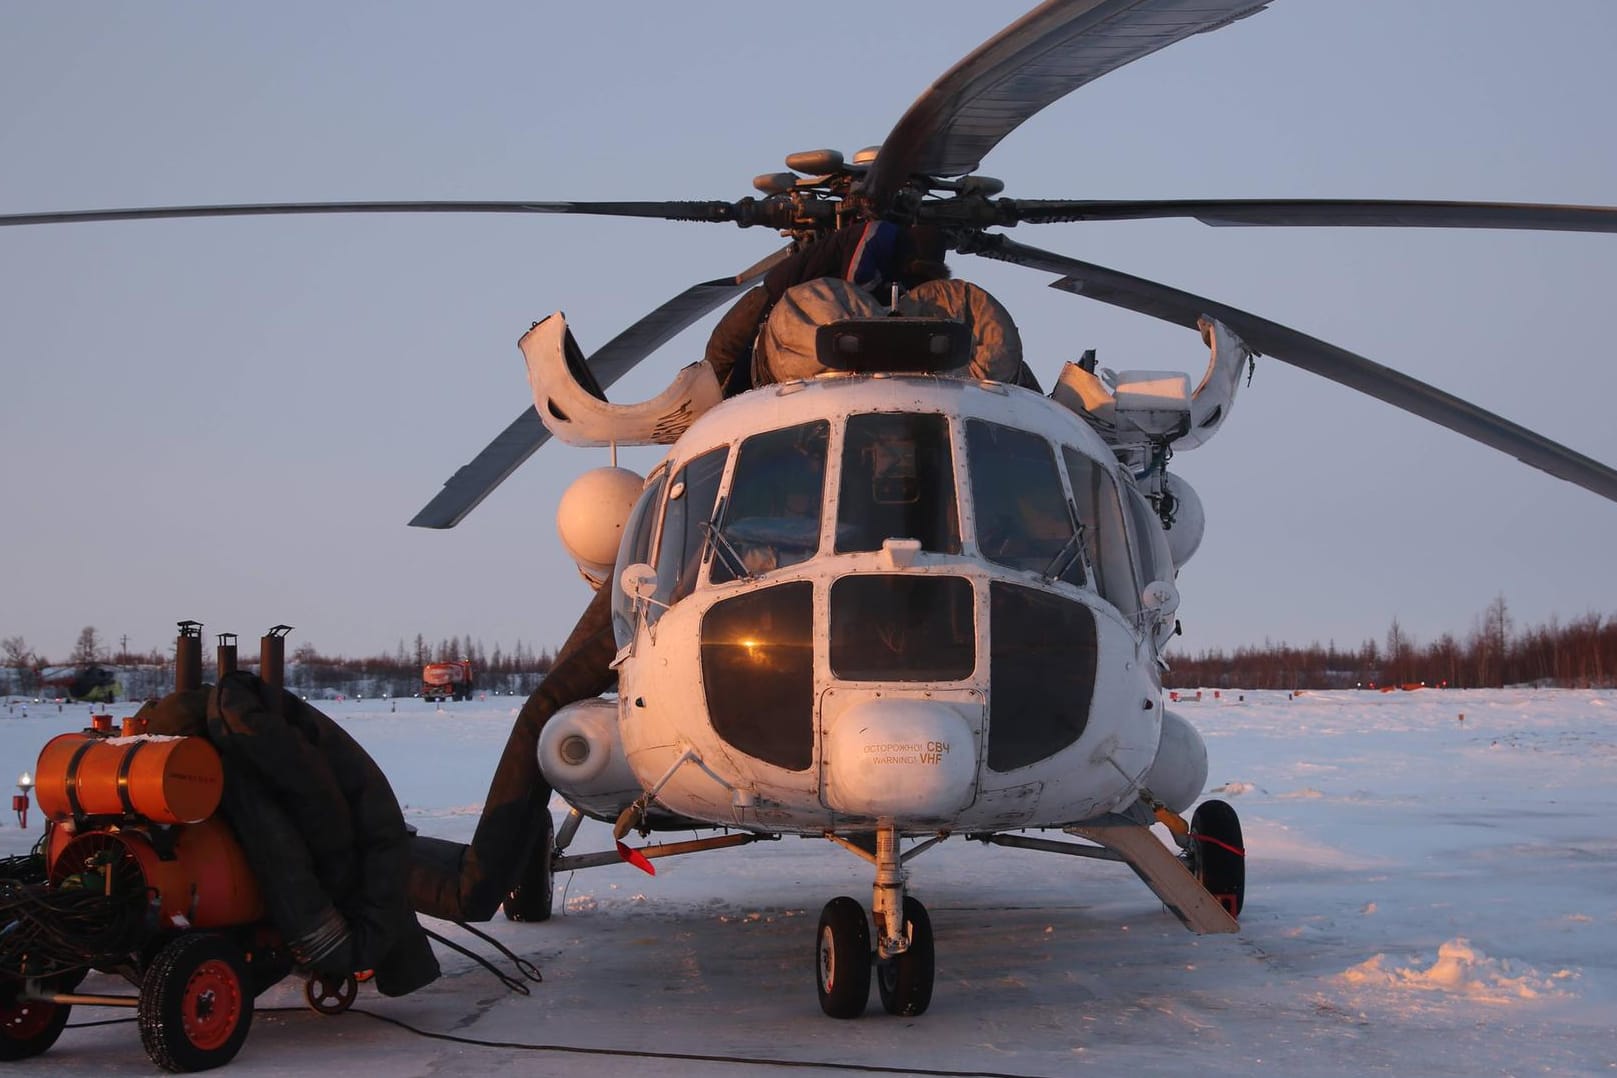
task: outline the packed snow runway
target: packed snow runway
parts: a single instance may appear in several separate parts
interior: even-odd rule
[[[518,1067],[553,1075],[842,1073],[1253,1075],[1617,1075],[1617,693],[1548,690],[1277,693],[1206,692],[1173,705],[1206,734],[1212,765],[1209,791],[1240,810],[1249,852],[1247,905],[1237,937],[1190,936],[1123,865],[948,841],[910,863],[911,889],[933,913],[939,977],[930,1011],[918,1018],[891,1018],[874,1001],[863,1020],[837,1022],[819,1013],[810,956],[820,906],[841,893],[869,902],[869,866],[825,841],[796,839],[658,862],[655,878],[624,864],[560,877],[552,922],[482,926],[543,969],[544,981],[523,997],[467,958],[440,948],[445,976],[417,994],[388,1000],[363,987],[355,1012],[329,1019],[303,1008],[301,982],[292,978],[261,996],[250,1036],[229,1071],[244,1075],[385,1072],[389,1078]],[[348,701],[320,705],[363,743],[390,777],[408,820],[426,834],[467,839],[518,700],[497,698],[462,704]],[[76,1007],[71,1026],[49,1053],[15,1066],[49,1074],[151,1074],[128,1012]],[[21,773],[52,734],[85,724],[85,706],[0,710],[0,769]],[[24,852],[41,833],[37,808],[25,833],[9,820],[0,833],[0,855]],[[569,852],[611,848],[609,828],[588,823]],[[448,924],[428,926],[507,966],[492,949]],[[121,991],[120,983],[96,976],[83,990]]]

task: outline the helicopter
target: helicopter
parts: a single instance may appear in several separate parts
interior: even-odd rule
[[[1195,731],[1163,706],[1159,660],[1176,615],[1175,573],[1195,548],[1195,493],[1165,469],[1167,456],[1194,445],[1229,413],[1236,370],[1254,353],[1298,365],[1449,427],[1604,496],[1617,497],[1612,469],[1409,377],[1235,308],[1010,239],[1004,230],[1043,222],[1188,217],[1227,224],[1499,227],[1613,231],[1617,211],[1602,207],[1364,201],[1124,202],[1009,200],[976,171],[982,157],[1029,116],[1090,80],[1195,33],[1213,31],[1266,8],[1265,3],[1046,3],[985,44],[926,91],[872,156],[813,151],[787,160],[790,172],[760,177],[759,196],[728,203],[326,203],[9,215],[1,223],[268,213],[498,210],[707,220],[781,230],[805,248],[846,224],[890,218],[944,229],[954,250],[1043,271],[1066,290],[1193,329],[1212,349],[1205,395],[1157,371],[1108,375],[1075,363],[1061,373],[1064,401],[1004,381],[945,376],[969,364],[959,334],[921,318],[897,332],[886,314],[831,323],[830,354],[925,351],[937,364],[827,366],[824,375],[759,387],[672,427],[657,409],[604,411],[607,430],[577,433],[582,441],[626,442],[618,427],[644,420],[676,439],[630,504],[600,530],[624,537],[597,594],[610,606],[617,698],[565,701],[539,735],[545,777],[574,804],[546,868],[567,869],[569,828],[585,815],[613,819],[622,834],[702,823],[728,829],[723,843],[794,832],[824,835],[874,864],[875,978],[887,1010],[920,1014],[932,996],[934,949],[925,908],[908,893],[906,864],[948,834],[1048,850],[1022,830],[1063,827],[1087,843],[1060,843],[1056,852],[1125,859],[1193,929],[1231,931],[1244,885],[1238,824],[1226,806],[1183,822],[1205,779],[1205,749]],[[553,315],[526,338],[537,401],[414,522],[451,526],[540,445],[675,330],[740,293],[771,267],[761,264],[685,291],[586,360]],[[862,1012],[869,988],[870,927],[858,902],[836,898],[822,912],[814,957],[822,1007],[838,1018]],[[737,509],[750,493],[749,444],[761,455],[787,456],[822,480],[813,514],[761,512],[750,529]],[[999,474],[1040,482],[1047,530],[1020,553],[987,529]],[[763,694],[774,676],[789,679],[794,713],[766,730],[750,708],[722,716],[704,684],[729,679]],[[1007,680],[1069,693],[1062,706],[1045,697],[1011,713],[1064,717],[998,738]],[[1168,821],[1185,864],[1145,829]],[[856,534],[885,513],[903,521],[894,534]],[[922,615],[894,626],[882,617],[904,609]],[[1071,667],[1074,653],[1093,656],[1093,672]]]

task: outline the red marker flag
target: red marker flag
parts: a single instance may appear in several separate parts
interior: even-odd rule
[[[649,875],[656,876],[655,868],[647,858],[637,850],[632,849],[619,840],[616,844],[618,854],[623,861],[640,869]]]

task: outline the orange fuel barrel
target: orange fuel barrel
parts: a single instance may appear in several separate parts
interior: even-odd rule
[[[265,916],[256,879],[229,825],[221,817],[215,817],[176,830],[173,848],[161,855],[147,835],[138,829],[92,830],[74,835],[66,824],[56,827],[63,841],[53,841],[48,856],[48,876],[58,891],[73,886],[93,886],[99,891],[128,897],[141,908],[154,907],[161,928],[219,928],[255,923]]]
[[[46,817],[57,822],[78,816],[131,815],[159,824],[193,823],[209,817],[217,807],[222,793],[222,767],[216,750],[204,738],[149,735],[111,738],[78,732],[61,734],[44,745],[37,764],[35,796]]]

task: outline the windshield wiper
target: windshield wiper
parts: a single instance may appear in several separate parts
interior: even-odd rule
[[[720,499],[715,506],[712,518],[700,525],[704,540],[704,549],[701,557],[705,557],[707,546],[711,546],[715,553],[733,577],[748,580],[754,579],[754,575],[745,565],[741,556],[730,540],[718,526],[717,521],[722,518],[725,506],[725,499]]]
[[[1073,530],[1069,537],[1057,551],[1050,562],[1040,574],[1044,580],[1053,581],[1063,575],[1071,566],[1080,551],[1084,532],[1084,524],[1077,518],[1076,508],[1069,498],[1066,503],[1069,513],[1069,522]]]

